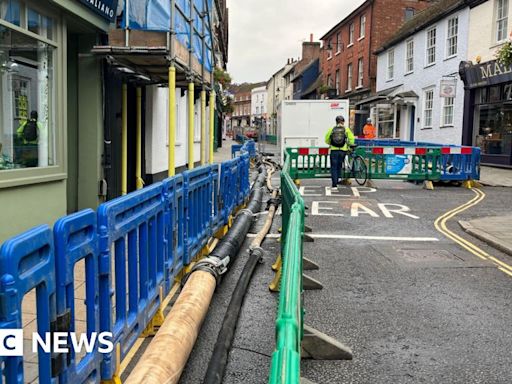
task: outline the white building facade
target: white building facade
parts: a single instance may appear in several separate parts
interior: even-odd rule
[[[433,15],[429,18],[425,16],[419,26],[417,18],[413,18],[402,27],[395,36],[378,51],[377,93],[386,94],[370,111],[378,132],[378,137],[446,144],[461,144],[462,136],[462,121],[464,105],[464,84],[458,78],[459,64],[468,56],[469,8],[464,1],[440,2],[444,9],[436,12],[436,4],[425,10]]]
[[[267,118],[267,112],[268,114],[267,105],[267,96],[268,98],[266,86],[261,86],[252,89],[251,94],[251,122],[256,118]]]

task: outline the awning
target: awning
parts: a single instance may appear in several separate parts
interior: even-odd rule
[[[398,85],[379,92],[377,94],[364,99],[354,104],[357,106],[367,104],[384,99],[390,99],[390,95],[395,91],[399,91],[402,90],[398,88],[402,87],[402,85]]]

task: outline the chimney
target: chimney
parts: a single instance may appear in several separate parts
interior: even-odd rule
[[[313,35],[311,32],[310,36],[310,40],[311,41],[307,42],[306,41],[302,43],[302,60],[307,63],[309,63],[315,60],[320,57],[320,42],[314,42],[313,39]]]

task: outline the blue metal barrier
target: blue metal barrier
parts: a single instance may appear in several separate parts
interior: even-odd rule
[[[186,242],[184,259],[185,265],[189,264],[194,256],[206,245],[208,238],[212,233],[212,195],[213,185],[210,166],[204,166],[196,169],[184,172],[183,175],[185,183],[185,207],[186,229]]]
[[[212,188],[212,222],[213,232],[215,233],[223,227],[228,221],[224,219],[223,210],[222,212],[223,197],[221,193],[220,184],[221,180],[220,176],[221,168],[221,164],[216,164],[211,166]]]
[[[52,326],[56,318],[55,296],[56,290],[54,250],[52,232],[47,225],[43,225],[16,236],[5,242],[0,249],[0,297],[2,301],[0,308],[0,328],[5,329],[22,328],[22,302],[25,295],[35,288],[35,299],[37,318],[37,331],[40,335],[44,335],[48,332],[53,331]],[[23,356],[4,357],[4,367],[3,371],[6,383],[24,384]],[[56,374],[52,372],[52,356],[38,347],[38,364],[39,384],[54,383]],[[62,355],[55,356],[55,366],[64,364]]]
[[[139,336],[154,316],[160,305],[159,287],[164,281],[164,220],[163,183],[158,183],[103,204],[98,209],[98,223],[100,234],[100,309],[100,331],[112,332],[114,345],[120,344],[121,358],[124,358]],[[104,357],[102,369],[102,379],[110,379],[114,373],[116,365],[116,355],[113,353]],[[112,280],[115,285],[115,298],[111,296]]]
[[[80,332],[85,321],[85,331],[90,339],[92,332],[112,332],[114,345],[119,348],[121,361],[156,314],[161,304],[161,295],[169,292],[177,275],[206,244],[213,232],[226,224],[235,207],[245,201],[249,193],[249,151],[246,145],[242,150],[242,156],[219,165],[205,166],[173,177],[100,205],[97,212],[86,210],[58,219],[52,231],[48,226],[41,226],[9,239],[0,249],[0,329],[22,328],[22,300],[27,293],[35,289],[37,313],[37,331],[41,335],[51,331]],[[116,353],[100,354],[96,348],[82,357],[74,353],[53,355],[38,349],[39,383],[82,384],[112,379],[119,362]],[[0,368],[6,383],[23,383],[23,357],[0,357]],[[84,296],[75,297],[78,283],[75,275],[77,263],[84,263]],[[79,317],[75,304],[84,299],[85,309],[84,318]]]
[[[242,193],[243,193],[244,199],[249,195],[250,189],[249,170],[250,158],[250,154],[248,153],[244,153],[240,158],[240,162],[241,166],[240,169],[241,184],[240,182]]]
[[[231,157],[234,158],[237,156],[237,155],[241,150],[243,146],[242,144],[233,144],[231,148]]]
[[[56,294],[57,316],[61,318],[70,317],[70,323],[69,332],[76,332],[80,331],[76,326],[78,321],[85,322],[85,331],[90,341],[92,332],[99,332],[98,277],[98,269],[99,247],[96,224],[96,213],[92,210],[88,209],[65,217],[57,221],[54,227],[56,281],[57,289]],[[95,347],[93,352],[88,353],[78,362],[75,353],[71,347],[70,352],[69,364],[60,377],[61,382],[83,383],[98,381],[100,376],[100,367],[102,356]],[[85,284],[84,290],[85,297],[75,297],[76,280],[75,271],[75,264],[84,259],[84,282],[79,284]],[[75,306],[75,300],[85,300],[85,319],[77,319],[77,312]]]

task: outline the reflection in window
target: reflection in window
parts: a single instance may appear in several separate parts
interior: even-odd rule
[[[34,33],[49,39],[53,39],[53,24],[52,19],[42,15],[36,11],[28,7],[28,30]]]
[[[476,145],[482,148],[482,153],[490,155],[510,155],[512,152],[512,105],[506,102],[504,103],[499,103],[482,105],[478,106],[479,133],[477,137]]]
[[[394,138],[394,108],[390,105],[387,107],[379,107],[378,112],[378,138]]]
[[[55,164],[55,137],[54,133],[53,70],[54,55],[53,48],[20,33],[0,26],[0,170],[18,168],[43,167]]]
[[[18,0],[0,0],[0,18],[10,23],[20,26],[20,5]]]

